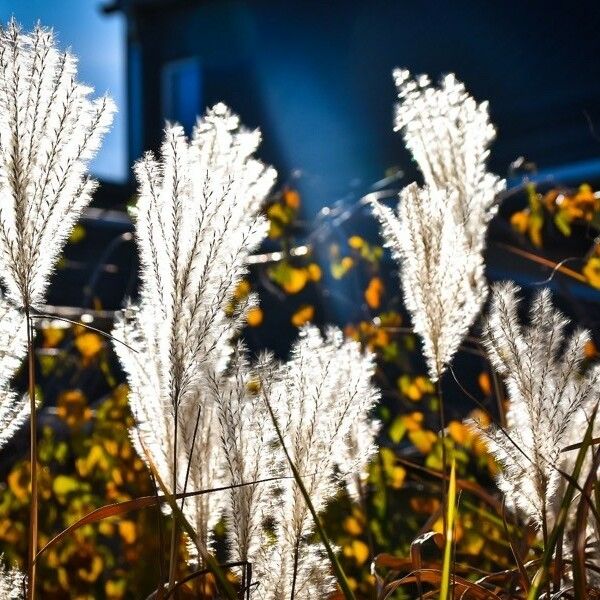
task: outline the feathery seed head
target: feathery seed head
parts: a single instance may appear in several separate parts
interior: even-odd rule
[[[553,308],[549,289],[542,289],[532,301],[528,326],[523,328],[518,319],[519,288],[511,282],[494,285],[490,311],[484,330],[486,348],[493,366],[503,378],[508,391],[509,401],[506,432],[498,429],[485,430],[484,434],[488,439],[491,452],[503,466],[503,472],[499,478],[499,485],[513,503],[540,527],[545,519],[551,526],[561,503],[559,468],[570,473],[577,453],[561,453],[564,447],[581,441],[582,425],[600,399],[600,379],[598,369],[582,373],[585,343],[590,339],[587,331],[577,330],[567,337],[565,329],[569,322],[559,311]]]
[[[110,125],[115,108],[111,98],[89,99],[92,89],[76,81],[78,60],[69,52],[59,52],[52,31],[38,26],[30,33],[24,33],[13,19],[5,28],[0,28],[0,274],[7,288],[9,300],[18,307],[34,307],[42,302],[50,274],[59,253],[81,211],[88,205],[97,184],[86,175],[87,165],[96,152],[104,134]]]
[[[275,171],[252,157],[260,139],[259,134],[242,129],[236,116],[222,104],[217,104],[197,123],[188,142],[180,125],[167,125],[160,158],[148,153],[135,167],[139,185],[139,199],[136,215],[136,232],[141,260],[141,289],[139,305],[123,314],[115,329],[115,337],[127,343],[132,349],[117,343],[115,348],[126,370],[131,390],[130,402],[136,421],[134,440],[171,489],[204,489],[217,486],[224,475],[218,404],[209,390],[209,383],[223,374],[232,351],[231,339],[243,323],[244,307],[232,318],[225,314],[236,286],[246,270],[245,260],[266,235],[266,223],[258,209],[274,182]],[[211,530],[222,513],[223,497],[207,494],[186,500],[184,508],[202,544],[209,544]]]
[[[397,213],[375,201],[373,205],[374,213],[381,223],[384,239],[400,263],[400,272],[406,306],[412,317],[415,332],[421,336],[430,376],[434,381],[439,378],[455,354],[486,299],[487,287],[484,277],[483,253],[487,224],[495,213],[495,197],[505,184],[486,170],[487,149],[496,132],[489,122],[486,102],[478,105],[453,75],[446,76],[438,87],[433,87],[425,75],[412,80],[409,71],[397,69],[394,73],[400,101],[397,107],[395,129],[402,132],[407,147],[411,152],[424,177],[424,186],[410,185],[401,192]]]

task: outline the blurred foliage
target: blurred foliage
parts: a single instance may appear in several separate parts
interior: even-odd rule
[[[109,503],[127,500],[155,493],[145,466],[133,449],[127,432],[133,421],[128,408],[126,386],[118,384],[111,364],[108,344],[103,337],[80,326],[67,327],[59,321],[43,322],[39,332],[37,354],[41,393],[61,382],[53,406],[42,418],[39,445],[40,498],[40,547],[44,546],[53,536],[92,510]],[[156,558],[159,548],[156,532],[156,510],[147,510],[83,527],[44,554],[40,564],[40,597],[53,599],[138,598],[150,591],[152,583],[146,581],[149,573],[156,569]],[[22,459],[13,464],[0,491],[0,549],[10,561],[22,562],[26,549],[29,496],[29,461]],[[108,396],[92,403],[82,388],[92,380],[98,389],[98,379],[113,389]]]
[[[581,274],[591,286],[600,289],[600,212],[600,192],[594,192],[588,184],[583,184],[576,190],[553,188],[542,195],[533,183],[528,183],[527,187],[528,207],[513,213],[510,220],[513,228],[522,235],[527,237],[534,247],[541,249],[544,245],[544,238],[558,235],[568,238],[574,234],[574,230],[583,229],[591,243],[582,261]]]
[[[465,402],[465,392],[449,381],[444,404],[449,407],[445,440],[439,436],[439,391],[425,375],[426,370],[401,305],[399,279],[392,273],[379,242],[350,231],[320,244],[318,257],[309,243],[301,245],[300,195],[288,187],[273,197],[265,210],[269,223],[269,243],[279,258],[255,264],[235,292],[234,304],[257,292],[262,302],[248,312],[246,334],[260,337],[260,331],[283,324],[295,330],[310,321],[321,325],[331,320],[317,300],[331,297],[331,288],[345,283],[345,302],[357,307],[361,318],[343,324],[346,334],[374,352],[377,359],[377,381],[383,397],[373,416],[381,421],[380,448],[373,460],[358,503],[342,492],[328,507],[323,519],[329,534],[341,550],[342,561],[359,598],[372,597],[375,580],[370,564],[379,553],[394,556],[393,569],[408,573],[418,561],[441,561],[442,550],[433,539],[421,537],[427,531],[441,532],[440,473],[442,466],[442,443],[454,460],[461,493],[456,525],[456,562],[469,564],[468,577],[513,567],[513,560],[503,521],[499,514],[492,480],[497,468],[486,452],[485,442],[459,419],[468,414],[484,427],[503,410],[497,387],[475,341],[465,343],[470,368],[459,386],[474,400]],[[36,344],[42,410],[40,447],[41,544],[98,506],[156,493],[148,472],[131,445],[128,431],[133,422],[127,406],[127,391],[109,342],[95,331],[53,320],[41,323]],[[161,569],[161,538],[169,524],[154,508],[83,527],[47,552],[39,565],[43,599],[144,598],[155,588]],[[600,199],[585,185],[572,195],[556,191],[541,195],[530,185],[528,208],[512,215],[511,225],[538,247],[542,244],[544,225],[550,224],[567,237],[578,224],[599,228]],[[22,562],[25,552],[29,497],[27,460],[23,458],[4,467],[5,475],[0,492],[0,549],[10,561]],[[600,288],[600,250],[598,244],[589,253],[582,271],[590,284]],[[531,537],[530,530],[511,531],[514,540]],[[409,587],[394,597],[412,597]],[[26,444],[11,452],[25,456]],[[596,355],[595,346],[588,347],[589,358]]]

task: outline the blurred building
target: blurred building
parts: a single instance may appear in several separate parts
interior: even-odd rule
[[[462,0],[456,2],[267,0],[117,0],[103,8],[108,14],[119,10],[127,18],[129,161],[158,146],[165,119],[177,121],[189,129],[204,107],[221,100],[232,106],[249,126],[260,126],[264,133],[263,158],[276,165],[284,181],[294,172],[301,175],[299,186],[310,212],[353,191],[364,191],[394,165],[403,168],[412,178],[411,163],[391,125],[395,93],[391,78],[392,67],[400,66],[435,76],[453,70],[478,99],[490,99],[493,120],[498,126],[498,140],[493,149],[492,166],[499,174],[506,174],[509,164],[520,155],[564,179],[598,177],[600,170],[600,60],[600,10],[596,2],[520,2],[484,3]]]
[[[526,2],[482,3],[464,0],[454,2],[270,0],[116,0],[102,7],[107,16],[121,14],[126,20],[128,154],[131,165],[145,150],[158,148],[166,120],[180,122],[188,131],[204,108],[221,100],[233,107],[248,127],[260,127],[264,138],[260,158],[276,166],[282,184],[287,182],[299,189],[308,220],[323,207],[342,201],[352,204],[392,171],[400,174],[393,183],[397,188],[418,177],[399,135],[392,132],[395,92],[390,72],[396,65],[435,77],[453,70],[477,99],[489,99],[498,137],[491,154],[491,166],[499,175],[509,175],[509,165],[521,155],[539,167],[541,178],[555,177],[558,182],[600,181],[600,10],[596,2]],[[88,222],[88,240],[72,250],[71,271],[51,288],[51,302],[63,305],[78,294],[87,305],[97,294],[100,305],[116,309],[133,287],[126,269],[131,267],[132,243],[118,237],[130,230],[127,220],[97,212]],[[121,208],[135,188],[103,185],[94,206]],[[100,256],[97,249],[107,247],[111,251]]]

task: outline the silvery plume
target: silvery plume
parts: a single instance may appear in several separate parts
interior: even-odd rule
[[[435,382],[452,359],[487,297],[487,285],[484,278],[483,252],[488,223],[495,213],[495,197],[505,184],[486,170],[488,147],[496,133],[489,121],[487,103],[477,104],[453,75],[446,76],[438,87],[434,87],[425,75],[412,80],[408,71],[397,69],[394,73],[400,101],[397,107],[395,129],[401,131],[406,144],[423,175],[424,185],[420,188],[413,184],[402,191],[397,212],[377,202],[373,202],[374,212],[382,224],[384,240],[400,263],[400,273],[406,306],[411,315],[415,331],[422,339],[430,376]]]
[[[115,343],[115,348],[127,373],[130,390],[130,403],[136,422],[133,438],[139,451],[170,491],[177,492],[205,489],[219,484],[222,466],[217,411],[208,384],[209,378],[218,377],[225,367],[232,351],[231,340],[244,320],[244,305],[233,316],[227,313],[235,287],[246,270],[245,260],[266,235],[266,222],[260,214],[261,204],[273,184],[276,172],[252,157],[260,141],[260,133],[241,128],[238,117],[222,104],[217,104],[196,124],[189,141],[179,125],[167,126],[159,159],[148,153],[135,167],[139,185],[139,198],[135,223],[141,261],[141,290],[138,304],[129,308],[115,327],[114,336],[123,343]],[[214,496],[208,494],[185,500],[184,511],[195,529],[201,547],[210,543],[210,531],[220,517],[220,506],[213,509]]]

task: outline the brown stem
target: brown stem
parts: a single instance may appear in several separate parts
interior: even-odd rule
[[[446,466],[447,461],[446,450],[445,420],[444,407],[444,402],[441,381],[441,375],[438,375],[437,382],[437,390],[439,406],[440,432],[441,436],[442,456],[442,473],[444,478],[442,482],[442,508],[443,530],[445,536],[447,529],[447,494],[446,483],[447,479]]]
[[[169,591],[175,583],[176,565],[177,559],[178,533],[178,525],[174,515],[173,514],[170,550],[169,573]],[[174,498],[177,493],[177,479],[178,475],[177,470],[177,448],[178,426],[178,406],[176,403],[175,408],[174,437],[173,466],[173,492]]]
[[[33,600],[35,596],[36,572],[37,568],[36,561],[36,556],[38,541],[38,491],[37,468],[37,429],[35,387],[35,358],[33,340],[32,322],[30,318],[29,307],[26,307],[25,312],[27,324],[28,366],[28,388],[30,403],[30,487],[31,491],[29,533],[28,560],[28,600]]]

